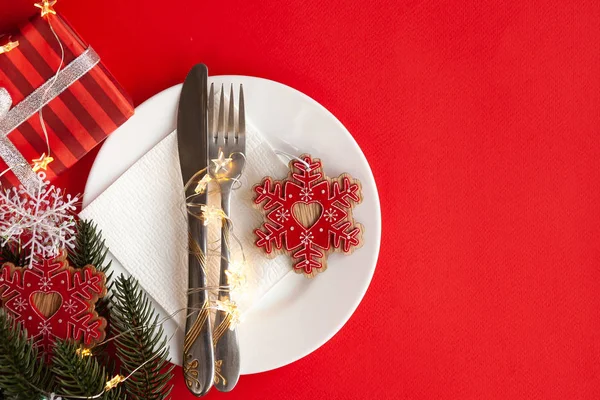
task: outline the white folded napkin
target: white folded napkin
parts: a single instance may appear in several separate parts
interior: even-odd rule
[[[170,314],[186,307],[188,283],[187,270],[187,226],[183,193],[183,185],[179,163],[176,132],[172,132],[144,156],[93,202],[80,213],[81,218],[94,220],[103,232],[107,246],[116,259],[138,280],[143,288]],[[263,221],[263,213],[253,207],[253,185],[259,183],[266,176],[281,178],[287,175],[287,166],[278,157],[267,141],[251,124],[247,122],[247,162],[242,179],[243,186],[234,192],[232,199],[232,218],[234,222],[234,233],[243,245],[247,266],[246,274],[248,285],[242,296],[235,298],[242,311],[248,310],[256,302],[287,273],[292,270],[290,261],[286,257],[266,258],[264,252],[255,246],[254,229],[260,227]],[[220,256],[209,253],[209,285],[218,285]],[[219,228],[213,225],[209,234],[209,248],[218,249]],[[221,203],[217,194],[210,194],[209,203],[218,207]],[[232,258],[238,260],[241,256],[237,245],[232,243]],[[183,329],[185,322],[185,313],[180,312],[177,317],[178,324]]]

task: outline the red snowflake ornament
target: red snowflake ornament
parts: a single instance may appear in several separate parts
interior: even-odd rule
[[[296,160],[290,162],[290,173],[284,181],[274,181],[269,177],[263,179],[262,183],[253,187],[256,193],[255,204],[261,206],[266,213],[266,220],[261,229],[254,230],[257,237],[256,245],[263,248],[267,254],[272,255],[283,252],[292,256],[295,260],[294,271],[311,277],[327,269],[327,255],[336,250],[348,254],[362,245],[363,226],[354,222],[351,209],[362,201],[362,196],[360,182],[347,174],[343,174],[336,178],[327,178],[323,172],[321,161],[305,154],[300,157],[304,162]]]
[[[98,316],[94,309],[96,301],[106,294],[106,279],[104,274],[98,271],[92,266],[76,269],[69,266],[66,252],[62,251],[56,258],[44,258],[41,262],[34,261],[32,268],[18,267],[11,263],[5,263],[0,271],[0,297],[3,302],[3,307],[9,311],[17,321],[22,322],[28,333],[43,353],[50,354],[56,339],[71,339],[82,342],[87,348],[105,339],[106,320]]]

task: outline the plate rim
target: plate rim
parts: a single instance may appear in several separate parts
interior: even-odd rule
[[[276,365],[269,368],[258,369],[251,372],[245,372],[244,375],[249,375],[277,369],[298,361],[314,352],[331,340],[348,322],[363,300],[375,274],[381,249],[382,225],[382,218],[380,198],[376,180],[369,161],[354,137],[342,122],[330,111],[324,106],[308,95],[294,88],[283,83],[265,78],[245,75],[209,75],[209,79],[235,80],[244,79],[249,79],[265,81],[270,84],[280,85],[300,95],[306,100],[332,117],[335,122],[348,136],[352,140],[349,140],[362,157],[367,167],[368,175],[366,180],[370,184],[375,196],[374,200],[375,212],[377,216],[376,223],[378,230],[369,234],[369,240],[375,240],[375,251],[372,255],[373,265],[362,289],[356,297],[354,302],[343,315],[339,324],[332,328],[330,334],[317,341],[311,346],[307,346],[307,350],[303,351],[301,356],[287,361],[276,363]],[[86,181],[84,193],[82,197],[82,209],[86,207],[132,166],[126,166],[124,170],[114,176],[114,179],[103,179],[98,166],[98,161],[107,158],[105,154],[111,146],[106,146],[116,135],[123,125],[109,136],[102,145],[93,163]],[[172,91],[181,91],[182,82],[163,90],[150,97],[135,108],[134,118],[138,111],[147,107]],[[96,186],[96,190],[90,192],[92,182]],[[154,147],[158,143],[153,143],[149,150]],[[365,178],[360,181],[364,184]],[[139,158],[132,163],[138,162]]]

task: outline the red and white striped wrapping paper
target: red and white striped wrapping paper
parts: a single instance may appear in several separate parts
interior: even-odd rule
[[[44,109],[44,116],[54,163],[49,164],[46,174],[50,181],[72,166],[87,153],[100,143],[111,133],[134,114],[133,102],[101,62],[48,104]],[[10,35],[11,41],[19,41],[19,46],[9,52],[0,55],[0,86],[7,89],[12,98],[14,106],[55,75],[61,59],[60,45],[52,33],[48,21],[44,18],[49,18],[53,28],[63,44],[65,53],[64,66],[69,64],[89,47],[65,20],[58,15],[50,15],[43,18],[36,16]],[[9,139],[29,162],[44,153],[48,153],[42,128],[37,113],[8,135]],[[3,177],[4,183],[18,184],[16,177],[10,173]],[[7,168],[4,162],[0,159],[0,170],[3,171]]]

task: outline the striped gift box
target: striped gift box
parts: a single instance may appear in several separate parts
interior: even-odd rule
[[[69,168],[127,120],[134,112],[133,104],[129,97],[101,62],[72,84],[62,93],[50,101],[43,111],[53,159],[46,172],[47,176],[50,181]],[[14,106],[26,99],[29,95],[55,75],[61,59],[61,48],[46,19],[37,16],[21,27],[16,33],[3,36],[20,45],[10,51],[0,55],[0,87],[4,87],[10,95]],[[26,160],[30,161],[47,152],[46,142],[39,118],[36,113],[8,134],[8,138],[16,147]],[[69,65],[89,47],[64,19],[59,16],[49,15],[51,24],[62,43],[65,54],[64,65]],[[3,177],[4,183],[17,184],[19,180],[10,172]],[[0,159],[0,171],[4,171],[7,167],[5,162]]]

